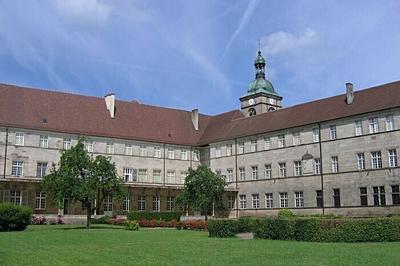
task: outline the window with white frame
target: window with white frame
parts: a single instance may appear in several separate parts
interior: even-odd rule
[[[391,149],[388,151],[389,167],[397,167],[398,163],[397,162],[397,153],[396,149]]]
[[[271,139],[269,137],[265,137],[264,140],[264,150],[268,150],[271,149]]]
[[[181,171],[180,174],[180,180],[181,184],[184,184],[187,176],[188,176],[188,172],[186,171]]]
[[[329,130],[330,134],[330,140],[335,140],[337,137],[336,125],[330,125],[329,128],[330,132]]]
[[[186,149],[182,149],[181,152],[181,160],[187,160],[188,158],[187,154],[188,154],[187,150]]]
[[[38,210],[44,210],[46,206],[46,199],[45,192],[36,192],[35,199],[35,209]]]
[[[126,195],[123,200],[122,205],[122,211],[128,212],[129,210],[130,212],[130,196],[128,195]]]
[[[39,147],[42,148],[48,148],[48,136],[42,135],[40,135],[39,140]]]
[[[288,193],[286,192],[283,192],[279,193],[280,204],[280,208],[287,208],[288,206]]]
[[[124,153],[124,154],[129,156],[133,155],[133,149],[131,144],[125,144]]]
[[[377,187],[373,187],[373,193],[374,205],[377,206],[382,206],[386,205],[386,200],[385,187],[383,186],[375,186]]]
[[[39,162],[37,163],[36,176],[39,177],[43,177],[47,175],[47,171],[48,163],[46,162]]]
[[[257,180],[258,178],[258,166],[253,166],[251,167],[252,169],[252,178],[253,180]]]
[[[63,149],[65,150],[69,150],[71,148],[72,144],[71,138],[63,138]]]
[[[378,133],[379,131],[379,129],[378,118],[376,117],[372,118],[370,118],[369,121],[369,133]]]
[[[19,177],[23,175],[23,161],[21,160],[13,160],[12,163],[12,176]]]
[[[175,155],[174,149],[172,148],[168,148],[168,159],[174,159]]]
[[[293,145],[300,145],[301,143],[300,132],[293,132]]]
[[[148,180],[148,176],[147,169],[139,169],[138,174],[138,181],[141,182],[147,182]]]
[[[175,171],[173,170],[168,170],[167,173],[167,183],[171,184],[175,184],[176,182]]]
[[[331,159],[331,169],[333,173],[337,173],[339,172],[338,161],[338,157],[336,156],[332,156]]]
[[[239,199],[240,209],[246,209],[247,205],[246,207],[246,195],[239,195]]]
[[[159,146],[155,146],[154,149],[154,157],[157,158],[161,158],[161,147]]]
[[[273,208],[273,193],[266,193],[265,196],[265,207],[268,208]]]
[[[282,162],[278,164],[279,168],[279,177],[286,177],[287,173],[286,172],[286,163],[284,162]]]
[[[301,176],[302,174],[302,162],[300,161],[294,161],[294,175],[297,176]]]
[[[200,161],[200,151],[198,150],[194,150],[193,153],[193,160],[196,161]]]
[[[217,158],[221,157],[221,147],[217,146],[216,148],[215,146],[215,157]]]
[[[264,166],[265,174],[265,178],[268,179],[272,178],[272,169],[271,164],[267,164]]]
[[[232,154],[232,144],[231,143],[226,145],[226,150],[227,156],[231,156]]]
[[[359,120],[355,121],[355,134],[356,136],[360,136],[363,135],[363,129],[362,120]]]
[[[113,210],[112,197],[108,195],[108,196],[105,197],[103,204],[103,210],[106,211],[111,211]]]
[[[228,182],[233,182],[234,180],[233,173],[233,169],[231,168],[226,170],[228,171],[227,172]]]
[[[357,169],[360,170],[365,170],[365,157],[364,153],[358,153],[357,156]]]
[[[20,132],[16,132],[15,135],[15,145],[20,146],[24,146],[24,133]]]
[[[239,170],[239,179],[240,181],[244,181],[246,179],[245,176],[245,167],[240,167]]]
[[[10,197],[9,201],[11,204],[18,205],[20,206],[22,203],[22,194],[20,190],[11,190],[10,193]]]
[[[228,199],[228,209],[234,209],[235,207],[235,195],[233,194],[229,194]]]
[[[238,145],[238,154],[243,154],[244,152],[244,142],[239,142]]]
[[[93,152],[94,148],[94,145],[92,141],[85,141],[84,144],[85,150],[88,152]]]
[[[314,161],[314,173],[318,175],[319,174],[321,174],[321,160],[319,158],[315,158]]]
[[[319,128],[314,128],[313,131],[313,142],[316,143],[320,141]]]
[[[299,192],[295,192],[295,207],[298,208],[304,207],[304,198],[303,191],[297,191]]]
[[[114,154],[114,143],[112,143],[108,142],[106,145],[106,153],[109,154]]]
[[[256,152],[257,150],[257,140],[251,140],[251,152]]]
[[[371,161],[372,169],[378,169],[382,168],[382,159],[381,152],[379,151],[373,151],[375,152],[371,152]]]
[[[278,135],[278,147],[281,148],[285,147],[285,135]]]
[[[161,177],[161,170],[159,169],[153,169],[153,182],[156,183],[160,183],[162,182]]]
[[[140,145],[139,150],[139,155],[143,157],[147,156],[147,149],[146,145]]]
[[[394,130],[394,122],[393,115],[387,115],[385,118],[386,131],[390,131]]]
[[[175,198],[172,196],[167,196],[167,211],[173,211],[175,207],[174,204],[175,206],[174,202],[175,204]]]
[[[146,209],[146,200],[145,195],[138,195],[138,211],[145,211]]]
[[[259,194],[252,194],[252,208],[254,209],[258,209],[259,207]]]
[[[152,207],[152,211],[155,212],[159,212],[160,210],[160,196],[156,195],[153,196]]]
[[[123,174],[125,183],[126,182],[133,182],[133,169],[131,168],[123,168]]]

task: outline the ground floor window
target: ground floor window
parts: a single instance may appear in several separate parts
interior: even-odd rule
[[[368,206],[368,202],[367,189],[366,187],[360,187],[360,202],[361,206]]]
[[[235,203],[235,196],[234,194],[230,194],[228,198],[228,209],[234,209]]]
[[[156,195],[154,197],[153,195],[152,210],[155,212],[159,212],[160,210],[160,196]]]
[[[373,191],[374,205],[377,206],[381,206],[386,205],[385,191],[385,187],[384,186],[381,186],[377,187],[373,187]]]
[[[304,207],[304,196],[303,191],[298,191],[300,192],[295,192],[295,207],[299,208]]]
[[[35,205],[35,209],[38,210],[44,210],[46,205],[46,196],[44,192],[36,192]]]
[[[340,208],[341,204],[340,199],[340,189],[333,189],[334,193],[333,197],[334,199],[334,207],[336,208]]]
[[[129,195],[128,195],[124,197],[122,204],[122,211],[129,211],[130,209],[130,199]]]
[[[22,194],[20,190],[11,190],[10,193],[10,203],[13,204],[17,205],[21,205],[22,201]]]
[[[280,198],[280,208],[287,208],[288,206],[288,193],[286,192],[281,192],[280,194],[279,192]]]
[[[392,190],[392,204],[395,205],[399,205],[400,203],[400,194],[399,185],[393,185],[391,186]]]
[[[110,196],[106,196],[104,200],[103,206],[103,210],[106,211],[112,211],[113,209],[112,201],[112,197]]]
[[[316,190],[316,198],[317,206],[318,208],[322,208],[323,206],[323,195],[322,190]]]
[[[246,209],[246,195],[239,195],[240,203],[240,208],[242,209]]]
[[[258,209],[259,207],[259,194],[252,194],[252,208],[254,209]]]
[[[174,203],[175,205],[175,203],[174,199],[175,200],[173,196],[168,196],[167,199],[167,211],[173,211],[175,208]]]
[[[145,211],[146,209],[146,205],[145,196],[143,195],[138,195],[138,210],[141,211]]]
[[[268,208],[273,208],[273,193],[266,193],[265,196],[265,207]]]

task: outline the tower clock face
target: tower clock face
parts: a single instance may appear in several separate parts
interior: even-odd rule
[[[256,101],[252,98],[248,100],[248,104],[251,105],[253,105],[255,102]]]

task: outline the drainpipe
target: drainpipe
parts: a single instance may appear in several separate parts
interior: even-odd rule
[[[323,166],[323,162],[322,145],[322,140],[321,129],[321,125],[322,124],[318,123],[319,137],[319,144],[320,162],[320,180],[321,184],[322,200],[322,212],[323,216],[325,214],[324,199],[324,181]]]
[[[235,158],[235,188],[238,189],[238,166],[237,149],[237,139],[235,139],[235,146],[234,150]],[[238,192],[235,191],[236,197],[236,218],[239,218],[239,214],[238,209],[239,211],[239,205]]]
[[[166,146],[164,142],[163,147],[163,185],[165,188],[165,183],[166,175],[165,170],[166,172]]]
[[[6,133],[5,150],[4,161],[3,172],[3,176],[4,180],[6,178],[6,174],[7,160],[7,156],[8,142],[9,132],[9,128],[6,128]]]

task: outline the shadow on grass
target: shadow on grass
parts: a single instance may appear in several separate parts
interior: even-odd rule
[[[87,230],[95,230],[99,229],[104,230],[104,229],[113,230],[124,230],[125,228],[121,226],[122,227],[112,226],[107,226],[95,225],[97,226],[92,226]],[[86,229],[86,226],[82,225],[83,226],[65,227],[53,228],[56,230],[82,230]]]

